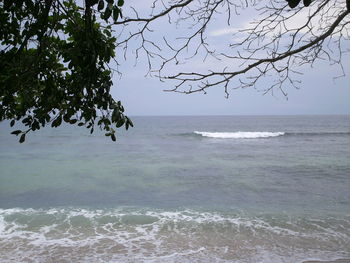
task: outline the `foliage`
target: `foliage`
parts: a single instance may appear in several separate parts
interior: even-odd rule
[[[121,8],[124,4],[124,0],[119,0],[115,5],[112,0],[86,0],[83,7],[72,0],[20,0],[16,1],[4,0],[0,2],[0,39],[1,43],[0,60],[0,120],[10,120],[11,126],[20,121],[25,125],[26,129],[13,131],[12,134],[20,136],[20,142],[24,142],[27,132],[38,130],[49,124],[53,127],[58,127],[64,122],[88,128],[92,134],[97,125],[114,141],[116,140],[114,126],[118,128],[124,125],[126,129],[133,125],[130,119],[124,115],[124,109],[120,101],[115,101],[109,93],[112,86],[112,71],[107,64],[115,57],[115,46],[116,38],[112,36],[111,23],[122,17]]]

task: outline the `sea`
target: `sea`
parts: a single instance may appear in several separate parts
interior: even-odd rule
[[[113,142],[100,131],[91,135],[84,127],[64,125],[58,128],[46,128],[28,134],[24,144],[18,143],[18,137],[9,133],[17,127],[10,128],[8,122],[0,122],[0,262],[92,262],[198,262],[267,263],[350,262],[350,115],[338,116],[192,116],[132,117],[134,128],[118,131],[117,141]]]

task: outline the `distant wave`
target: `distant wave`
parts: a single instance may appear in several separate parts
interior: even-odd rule
[[[350,132],[244,132],[240,131],[236,132],[217,132],[195,131],[192,133],[194,136],[199,135],[203,137],[223,139],[251,139],[266,138],[284,136],[339,136],[349,136]]]
[[[200,135],[204,137],[216,138],[225,139],[248,139],[265,138],[281,136],[285,135],[285,133],[283,132],[240,132],[242,131],[236,132],[206,132],[194,131],[194,133]]]

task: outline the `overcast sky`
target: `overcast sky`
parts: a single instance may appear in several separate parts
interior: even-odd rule
[[[304,74],[299,78],[302,82],[299,90],[292,88],[287,89],[288,99],[278,92],[274,96],[270,94],[265,95],[253,89],[235,90],[230,90],[230,97],[226,99],[223,89],[219,87],[214,87],[209,90],[206,95],[201,93],[187,95],[162,91],[174,87],[174,82],[160,82],[157,78],[145,77],[147,70],[147,64],[144,58],[139,59],[138,64],[134,67],[134,59],[130,58],[122,63],[120,69],[124,73],[121,79],[115,74],[112,94],[117,100],[121,100],[125,107],[127,115],[235,115],[282,115],[305,114],[350,114],[350,55],[343,57],[346,76],[335,80],[334,78],[342,73],[337,66],[330,67],[328,63],[318,63],[312,68],[308,67],[302,70]],[[228,40],[230,28],[226,27],[216,27],[210,36],[220,44]],[[203,68],[202,62],[194,59],[189,65],[193,70]],[[269,86],[268,82],[261,82],[261,86]],[[243,16],[237,25],[244,23]],[[161,35],[155,32],[155,40]],[[161,25],[158,31],[162,32]]]

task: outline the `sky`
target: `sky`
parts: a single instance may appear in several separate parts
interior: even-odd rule
[[[287,98],[278,92],[265,94],[251,88],[231,90],[229,98],[225,99],[225,94],[222,87],[214,87],[208,90],[207,94],[200,93],[188,94],[189,95],[162,91],[175,87],[173,82],[161,82],[155,77],[145,76],[147,72],[147,63],[144,57],[140,56],[135,67],[135,58],[129,56],[127,61],[122,61],[120,68],[123,74],[121,78],[115,73],[114,78],[114,86],[111,92],[114,98],[122,101],[128,115],[133,116],[156,115],[279,115],[350,114],[350,87],[349,83],[350,67],[350,55],[346,55],[343,59],[346,76],[335,79],[333,78],[341,74],[339,67],[330,66],[328,62],[320,62],[311,67],[302,68],[303,75],[297,78],[302,81],[299,90],[291,87],[286,90],[288,94]],[[225,26],[224,21],[217,21],[215,27],[208,29],[212,31],[210,35],[215,45],[219,46],[230,38],[232,29]],[[153,37],[157,42],[167,29],[161,24],[157,24],[154,29]],[[187,66],[194,71],[203,69],[203,62],[193,59]],[[240,16],[236,24],[238,27],[247,22],[247,16]],[[137,3],[144,9],[148,4],[143,1]],[[270,84],[266,81],[260,83],[262,89]]]

